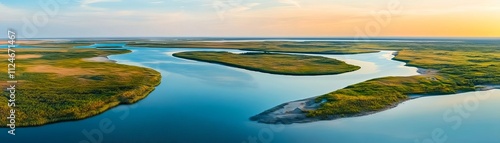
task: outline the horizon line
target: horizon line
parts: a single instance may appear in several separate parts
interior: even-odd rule
[[[356,39],[361,40],[384,39],[388,39],[386,38],[395,39],[477,39],[500,40],[500,36],[496,37],[478,37],[456,36],[426,36],[428,37],[422,36],[388,36],[366,37],[360,37],[338,36],[121,36],[117,37],[109,36],[100,36],[96,37],[52,37],[30,38],[24,38],[20,37],[17,39],[24,40],[32,40],[55,39],[93,39],[91,38],[98,39],[107,39],[105,38],[114,39],[127,39],[138,38],[136,39],[145,38],[163,38],[172,39],[176,38],[180,39],[185,38],[211,39],[222,38],[234,39],[243,38],[251,38],[274,39],[278,39],[282,38],[291,39],[298,39],[302,38],[306,39],[310,39],[314,38],[319,39],[335,39],[333,38],[342,39]],[[0,38],[3,40],[8,38]]]

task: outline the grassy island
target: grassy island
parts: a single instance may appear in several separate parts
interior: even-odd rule
[[[156,48],[160,47],[177,48],[197,48],[220,49],[236,49],[250,51],[258,51],[277,52],[298,53],[321,54],[349,54],[372,53],[379,51],[375,49],[372,49],[380,46],[377,44],[361,42],[320,42],[322,41],[307,42],[276,41],[248,42],[204,42],[194,41],[172,42],[144,41],[136,42],[130,42],[126,45],[138,47],[151,47]]]
[[[296,105],[304,106],[300,113],[293,111],[293,115],[281,112],[286,103],[271,109],[251,118],[264,123],[296,123],[365,115],[393,107],[400,103],[409,99],[411,95],[437,95],[450,94],[478,90],[479,86],[500,86],[500,40],[465,40],[456,42],[300,42],[230,42],[226,43],[214,42],[166,42],[148,43],[132,42],[131,46],[158,47],[240,49],[261,52],[254,52],[239,54],[224,52],[187,52],[175,53],[174,56],[182,58],[219,64],[267,73],[291,75],[319,75],[336,74],[354,71],[360,68],[334,59],[316,56],[269,53],[279,52],[333,54],[350,54],[376,52],[382,50],[388,50],[397,51],[397,56],[392,59],[407,63],[407,66],[413,66],[431,71],[421,75],[404,77],[386,77],[374,79],[351,85],[339,90],[304,100],[294,101],[304,103]],[[81,119],[96,115],[120,104],[131,104],[147,96],[160,81],[161,74],[151,69],[106,62],[99,62],[103,57],[113,54],[123,54],[131,51],[122,50],[73,49],[68,47],[86,44],[85,43],[37,43],[28,46],[37,46],[41,48],[19,49],[16,62],[18,84],[16,100],[16,118],[18,126],[33,126],[60,121]],[[8,116],[7,98],[0,98],[0,114]],[[6,52],[1,53],[0,58],[7,59]],[[8,81],[6,76],[0,76],[0,81]],[[3,89],[7,86],[7,82],[0,82]],[[0,120],[0,124],[6,125],[6,120]],[[0,64],[7,65],[7,60],[3,60]],[[6,75],[5,71],[0,73]]]
[[[338,119],[336,118],[359,116],[381,111],[395,106],[403,101],[408,100],[410,95],[417,95],[421,96],[430,95],[438,95],[451,94],[470,91],[476,91],[479,86],[500,85],[500,46],[500,42],[491,40],[493,41],[474,41],[452,42],[422,43],[371,43],[379,45],[374,48],[365,47],[364,49],[383,50],[394,50],[398,52],[394,60],[406,62],[408,66],[413,66],[430,70],[422,75],[405,77],[386,77],[370,80],[349,86],[345,88],[323,95],[313,98],[302,100],[305,105],[302,109],[303,113],[283,114],[278,113],[279,109],[283,109],[284,104],[271,109],[251,118],[253,120],[265,123],[293,123],[310,122],[319,120]]]
[[[500,64],[499,60],[500,54],[500,48],[490,44],[479,44],[461,43],[461,46],[455,47],[437,44],[432,44],[437,47],[420,47],[428,44],[415,45],[415,48],[401,49],[398,54],[394,59],[407,62],[409,66],[414,66],[429,69],[434,69],[440,71],[437,73],[406,77],[389,77],[371,80],[350,86],[340,90],[318,97],[316,102],[327,101],[318,110],[309,111],[309,115],[314,117],[319,116],[340,115],[347,116],[361,113],[381,110],[389,107],[408,99],[408,95],[437,95],[450,94],[468,91],[474,91],[478,85],[500,85]]]
[[[354,71],[361,68],[358,66],[351,65],[339,60],[317,56],[295,55],[285,54],[254,52],[240,54],[236,54],[227,52],[182,52],[180,53],[176,53],[172,56],[188,59],[213,63],[216,63],[239,68],[267,73],[289,75],[322,75],[337,74]]]
[[[316,108],[303,109],[305,118],[294,116],[280,116],[285,119],[270,119],[275,117],[261,116],[264,120],[252,118],[261,122],[274,123],[282,121],[287,123],[312,121],[362,115],[379,111],[393,107],[403,101],[408,100],[410,95],[442,95],[477,90],[477,86],[490,85],[500,85],[500,42],[496,40],[465,40],[429,42],[345,42],[337,41],[331,42],[325,41],[307,42],[274,41],[252,42],[179,42],[156,43],[152,42],[130,43],[131,45],[149,47],[205,48],[239,49],[243,50],[277,52],[331,54],[352,54],[376,52],[382,50],[389,50],[398,51],[394,60],[406,62],[408,66],[412,66],[435,71],[423,75],[406,77],[387,77],[369,80],[323,95],[306,100],[313,100],[308,104],[318,104]],[[257,116],[270,113],[274,110],[280,109],[280,105]],[[241,63],[249,62],[249,59],[242,59]]]
[[[87,61],[83,58],[103,57],[114,54],[121,54],[131,52],[127,50],[107,50],[85,49],[76,49],[65,47],[67,48],[53,48],[47,49],[43,48],[21,49],[16,49],[17,80],[16,91],[16,126],[34,126],[61,121],[81,119],[99,114],[111,108],[121,104],[129,104],[134,103],[146,97],[160,82],[161,77],[160,73],[154,70],[146,68],[124,65],[110,62]],[[0,115],[9,115],[10,108],[7,106],[8,98],[0,98]],[[7,76],[0,76],[0,86],[5,89],[7,86]],[[0,60],[1,65],[7,65],[7,60]],[[1,58],[7,59],[7,54],[3,51]],[[6,125],[7,120],[0,120],[2,126]],[[0,74],[7,75],[6,71],[2,71]],[[3,92],[4,97],[8,96],[6,92]]]

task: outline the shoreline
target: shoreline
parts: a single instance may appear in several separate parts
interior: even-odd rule
[[[84,58],[81,60],[88,62],[103,62],[112,63],[116,63],[118,62],[114,60],[110,60],[108,56],[103,55],[99,56],[90,58]]]
[[[395,103],[381,110],[375,111],[371,111],[363,112],[355,114],[347,115],[329,115],[325,117],[308,117],[306,112],[318,109],[324,101],[316,103],[315,99],[321,96],[317,96],[310,98],[288,102],[281,104],[249,118],[252,121],[256,121],[260,123],[269,124],[285,124],[302,123],[306,123],[324,120],[333,120],[342,118],[346,118],[363,116],[372,114],[390,109],[397,107],[401,103],[413,99],[409,94],[408,99]],[[417,71],[416,72],[422,75],[430,74],[434,74],[438,72],[438,70],[426,69],[417,67]],[[391,54],[396,57],[400,52],[396,51]],[[396,60],[393,57],[392,60]]]
[[[139,97],[144,97],[138,100],[131,103],[126,103],[112,102],[105,104],[108,105],[103,107],[98,110],[96,110],[97,112],[91,115],[85,117],[77,118],[69,118],[71,117],[63,118],[59,118],[50,120],[45,123],[29,125],[23,125],[17,126],[16,124],[16,128],[27,128],[40,127],[42,126],[54,124],[66,122],[73,122],[87,119],[92,118],[99,115],[104,113],[107,111],[117,107],[121,105],[131,105],[141,101],[142,99],[146,98],[149,94],[155,90],[156,90],[156,87],[148,91]],[[0,128],[5,128],[7,127],[1,126]],[[159,82],[158,85],[162,83],[160,82]]]
[[[321,96],[317,96],[310,98],[288,102],[281,104],[249,118],[252,121],[256,121],[260,123],[269,124],[286,124],[301,123],[305,123],[328,120],[334,120],[343,118],[347,118],[364,116],[373,114],[391,109],[396,107],[400,104],[407,101],[423,97],[434,96],[447,95],[445,94],[441,94],[437,95],[406,95],[409,97],[407,99],[396,102],[380,110],[374,111],[366,111],[359,113],[354,114],[330,115],[319,117],[307,117],[308,111],[312,111],[318,109],[324,101],[316,103],[315,99]],[[476,90],[471,92],[480,91],[484,91],[496,89],[500,89],[500,85],[475,85]],[[421,75],[435,75],[439,73],[439,70],[431,69],[427,69],[416,67],[418,71],[415,71]],[[454,94],[469,92],[471,91],[460,91]],[[394,52],[392,55],[396,56],[399,52]],[[400,61],[394,58],[392,60]],[[402,61],[406,63],[408,61]],[[408,66],[408,64],[405,65]]]
[[[373,114],[394,108],[400,104],[411,99],[401,101],[383,109],[378,111],[369,111],[356,114],[348,115],[331,115],[324,117],[307,117],[307,110],[317,109],[321,103],[315,103],[315,97],[311,98],[295,101],[284,103],[280,105],[267,110],[261,113],[256,115],[249,118],[252,121],[257,121],[258,123],[271,124],[286,124],[303,123],[307,123],[319,121],[324,121],[340,119],[344,118],[348,118],[364,116]],[[302,103],[313,103],[318,106],[315,108],[302,108],[305,106],[291,106],[296,109],[293,110],[284,110],[286,107],[290,108],[290,105],[297,104],[297,103],[301,104]],[[278,113],[279,111],[287,111],[285,112]],[[301,112],[297,109],[302,109]]]
[[[355,69],[342,71],[316,72],[318,73],[302,73],[296,72],[296,73],[285,71],[274,71],[267,69],[252,67],[237,64],[233,63],[223,62],[219,61],[205,60],[197,58],[183,56],[177,55],[179,54],[186,53],[184,52],[177,52],[172,54],[172,56],[177,58],[195,61],[198,62],[202,62],[221,65],[229,67],[241,69],[251,71],[269,74],[279,75],[290,76],[318,76],[333,75],[337,75],[356,71],[362,68],[360,67],[355,65],[351,65],[347,63],[344,61],[332,58],[328,58],[326,59],[333,60],[334,60],[342,62],[346,65],[355,67]],[[272,54],[278,54],[290,56],[297,56],[295,55],[284,53],[269,53]],[[318,57],[320,56],[308,56],[310,57]],[[298,55],[301,56],[307,56],[309,55]],[[321,58],[325,58],[327,57],[319,57]]]
[[[319,121],[324,121],[340,119],[344,118],[348,118],[364,116],[373,114],[385,111],[396,107],[400,104],[407,101],[424,97],[437,96],[442,96],[442,94],[438,95],[407,95],[408,99],[397,102],[383,109],[376,111],[370,111],[362,112],[357,114],[345,115],[329,115],[325,117],[307,117],[307,111],[314,110],[318,108],[322,103],[316,103],[315,100],[318,96],[310,98],[294,101],[284,103],[274,107],[256,115],[249,118],[251,121],[255,121],[259,123],[270,124],[284,124],[303,123],[307,123]],[[466,91],[468,92],[487,91],[489,90],[500,89],[500,85],[477,85],[477,90],[473,91]],[[453,94],[467,93],[465,92],[458,92]]]
[[[83,120],[95,117],[115,108],[121,105],[131,105],[135,104],[148,97],[161,83],[162,76],[160,72],[155,69],[147,67],[138,67],[143,68],[147,70],[151,70],[158,73],[158,80],[149,86],[145,87],[136,88],[129,91],[134,91],[143,92],[136,95],[135,97],[125,101],[110,101],[105,103],[99,108],[79,117],[71,117],[69,116],[49,119],[43,122],[37,123],[33,123],[16,125],[16,128],[30,128],[43,126],[53,124]],[[116,64],[121,65],[132,66],[136,67],[137,66],[119,63],[117,61],[109,59],[108,56],[113,55],[119,55],[117,54],[110,54],[108,55],[101,55],[94,57],[89,58],[85,58],[79,59],[88,62],[96,62]],[[5,126],[0,126],[0,128],[8,128]],[[120,53],[123,54],[127,54],[132,52],[128,52],[126,53]]]

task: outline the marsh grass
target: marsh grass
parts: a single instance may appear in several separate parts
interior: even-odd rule
[[[306,112],[311,117],[326,118],[330,116],[353,116],[369,112],[380,111],[394,106],[401,102],[409,99],[409,95],[435,95],[450,94],[468,91],[474,91],[477,85],[500,85],[500,41],[464,41],[462,42],[413,42],[406,43],[398,42],[394,43],[360,42],[231,42],[225,43],[205,42],[130,42],[128,46],[151,47],[238,49],[253,51],[263,51],[263,53],[234,54],[223,52],[187,52],[174,54],[174,56],[196,60],[215,63],[269,73],[300,75],[335,74],[359,69],[359,67],[343,63],[333,59],[310,56],[297,56],[278,54],[271,54],[267,52],[315,53],[322,54],[351,54],[376,52],[380,50],[393,50],[398,52],[394,60],[406,62],[408,66],[438,70],[438,73],[405,77],[387,77],[374,79],[359,83],[318,97],[315,101],[324,103],[317,109]],[[120,104],[131,104],[145,97],[160,81],[160,74],[154,70],[112,63],[97,63],[85,62],[80,59],[92,57],[130,52],[125,50],[113,50],[73,49],[68,47],[87,43],[59,43],[59,49],[38,49],[20,50],[18,54],[42,55],[42,57],[22,59],[18,60],[18,94],[16,98],[18,106],[17,117],[21,126],[31,126],[66,120],[80,119],[95,115]],[[0,98],[0,115],[7,115],[9,110],[7,106],[7,98]],[[44,70],[28,72],[22,72],[40,65],[46,65]],[[54,47],[49,44],[45,44],[38,47]],[[6,76],[0,76],[1,81],[7,81]],[[63,71],[79,71],[71,74]],[[0,86],[6,86],[6,82],[0,82]],[[0,120],[0,124],[5,125],[5,120]],[[5,59],[0,64],[7,64]]]
[[[383,110],[394,106],[403,101],[407,100],[409,95],[443,95],[476,90],[476,86],[483,85],[500,85],[500,63],[498,59],[500,56],[500,50],[499,43],[469,43],[409,43],[396,45],[394,44],[379,44],[386,50],[397,50],[399,51],[394,60],[404,61],[409,66],[438,70],[438,73],[424,75],[405,77],[388,77],[370,80],[347,87],[321,96],[316,98],[316,102],[326,101],[319,109],[308,111],[308,116],[312,117],[327,118],[330,116],[353,116],[365,113]]]
[[[99,114],[106,110],[121,104],[129,104],[134,103],[147,96],[159,84],[161,76],[158,72],[151,69],[144,68],[113,63],[95,62],[86,62],[81,59],[104,55],[121,54],[131,52],[126,50],[106,50],[84,49],[18,49],[17,55],[28,54],[32,54],[43,55],[38,58],[22,59],[16,60],[18,81],[16,99],[16,114],[17,126],[35,126],[60,121],[81,119]],[[9,108],[7,106],[8,98],[0,98],[0,115],[8,115]],[[31,68],[40,67],[44,67],[32,71],[26,72]],[[7,120],[0,120],[0,124],[5,126]],[[7,80],[3,75],[0,80],[4,82]],[[7,65],[6,60],[3,60],[0,64]],[[69,73],[75,71],[79,73]],[[2,85],[4,89],[7,85]],[[57,68],[57,72],[53,70]]]
[[[351,65],[339,60],[317,56],[294,55],[286,54],[266,53],[258,52],[260,53],[252,52],[240,54],[235,54],[227,52],[205,52],[182,52],[173,54],[173,56],[188,59],[213,63],[221,64],[229,66],[267,73],[289,75],[322,75],[337,74],[354,71],[361,68],[358,66]]]
[[[139,43],[130,43],[131,45],[149,47],[204,48],[238,49],[242,50],[272,52],[308,53],[321,54],[352,54],[376,52],[382,50],[388,50],[399,51],[394,60],[406,62],[408,66],[412,66],[421,68],[438,70],[438,73],[427,75],[404,77],[390,77],[374,79],[353,85],[318,97],[315,101],[323,103],[319,109],[315,110],[307,111],[308,116],[313,117],[327,118],[329,116],[353,116],[369,112],[378,111],[392,107],[403,101],[407,100],[409,95],[417,94],[424,95],[434,95],[451,94],[455,93],[475,90],[476,86],[481,85],[500,85],[500,41],[496,40],[457,40],[453,42],[343,42],[291,42],[277,41],[255,42],[197,42]],[[248,61],[238,61],[245,64]]]
[[[283,52],[294,53],[300,53],[323,54],[348,54],[371,53],[379,51],[371,48],[376,48],[379,46],[376,44],[359,43],[351,42],[297,42],[275,41],[267,41],[263,42],[166,42],[132,42],[128,43],[129,46],[144,47],[157,47],[180,48],[204,48],[227,49],[235,49],[251,51]]]

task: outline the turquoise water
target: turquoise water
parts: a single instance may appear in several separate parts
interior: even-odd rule
[[[22,143],[86,143],[90,142],[133,143],[241,143],[254,141],[258,143],[363,143],[371,142],[380,143],[422,142],[427,139],[433,139],[432,134],[441,133],[436,140],[428,143],[435,142],[446,137],[445,143],[468,143],[472,142],[493,143],[500,142],[500,116],[498,110],[500,99],[500,90],[464,93],[454,95],[426,97],[405,102],[395,108],[368,116],[302,124],[282,125],[267,125],[249,121],[249,117],[282,103],[324,94],[349,85],[378,77],[417,75],[416,68],[404,66],[402,62],[390,60],[392,52],[388,51],[377,53],[350,55],[322,55],[335,58],[363,67],[357,71],[338,75],[324,76],[292,76],[274,75],[250,71],[218,65],[175,58],[170,55],[176,52],[198,50],[209,51],[205,49],[184,49],[130,48],[135,52],[128,54],[109,56],[120,63],[149,67],[159,71],[163,74],[162,83],[147,98],[133,105],[121,106],[94,117],[78,121],[51,124],[39,127],[19,128],[15,137],[8,136],[6,132],[0,135],[1,142]],[[109,123],[110,128],[99,128]],[[243,52],[238,50],[224,50],[234,52]],[[90,132],[90,138],[84,134]]]
[[[14,45],[16,46],[12,48],[37,48],[34,46],[28,46],[18,45]],[[5,48],[6,49],[10,46],[8,45],[0,45],[0,49],[4,49]]]
[[[123,43],[96,43],[91,45],[85,46],[75,46],[75,48],[97,48],[114,49],[121,49],[127,44]]]

